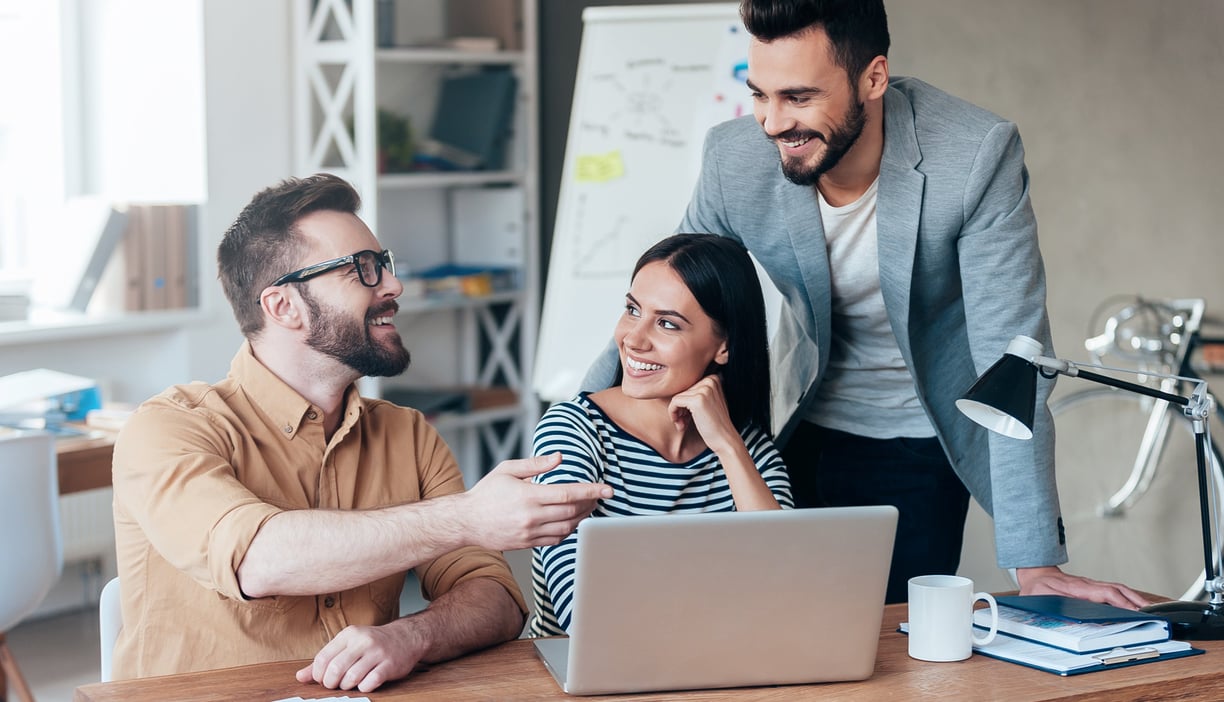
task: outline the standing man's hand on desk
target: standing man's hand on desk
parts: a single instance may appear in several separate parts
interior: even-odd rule
[[[1042,567],[1018,568],[1016,572],[1021,595],[1062,595],[1104,603],[1128,609],[1134,609],[1151,604],[1150,600],[1124,584],[1099,581],[1065,573],[1057,566]]]

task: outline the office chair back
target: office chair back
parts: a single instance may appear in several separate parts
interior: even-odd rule
[[[52,435],[38,433],[23,433],[0,438],[0,594],[0,664],[21,698],[32,702],[32,695],[4,639],[4,635],[37,607],[58,579],[62,570],[62,546],[58,508],[59,501],[54,442]]]
[[[122,626],[121,594],[119,577],[114,577],[104,587],[101,593],[99,605],[100,625],[101,682],[108,682],[113,680],[112,668],[113,650]]]

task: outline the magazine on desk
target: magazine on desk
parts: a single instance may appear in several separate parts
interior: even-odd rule
[[[1067,597],[1044,596],[1005,596],[997,598],[999,606],[998,629],[1000,633],[1054,647],[1073,653],[1091,653],[1115,648],[1167,641],[1171,637],[1168,622],[1149,614]],[[991,618],[989,610],[979,608],[974,615],[974,625],[988,630]]]

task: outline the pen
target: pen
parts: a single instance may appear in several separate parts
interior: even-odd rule
[[[1150,647],[1145,647],[1130,649],[1119,647],[1110,651],[1094,654],[1092,657],[1099,660],[1106,665],[1128,662],[1145,659],[1159,657],[1159,652],[1156,648]]]

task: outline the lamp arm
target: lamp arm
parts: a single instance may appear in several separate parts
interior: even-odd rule
[[[1217,571],[1216,556],[1218,549],[1212,537],[1210,500],[1209,495],[1207,450],[1209,446],[1209,429],[1207,421],[1213,408],[1214,400],[1208,392],[1206,383],[1200,379],[1160,374],[1145,373],[1150,377],[1180,380],[1195,383],[1194,389],[1189,397],[1164,392],[1142,384],[1125,381],[1086,370],[1069,361],[1037,355],[1026,360],[1041,371],[1076,377],[1166,401],[1181,406],[1185,415],[1191,419],[1194,427],[1200,515],[1202,529],[1205,587],[1210,595],[1212,606],[1224,609],[1224,573]],[[1092,366],[1096,369],[1135,373],[1135,370]]]
[[[1051,378],[1059,374],[1076,377],[1177,405],[1193,425],[1203,546],[1205,588],[1210,594],[1210,603],[1175,602],[1152,605],[1144,611],[1159,612],[1186,638],[1224,639],[1224,565],[1217,566],[1224,558],[1214,536],[1222,533],[1220,523],[1212,524],[1212,505],[1220,502],[1214,479],[1209,481],[1209,467],[1214,469],[1214,461],[1208,455],[1211,448],[1209,420],[1216,404],[1202,379],[1089,364],[1082,367],[1065,360],[1041,356],[1042,343],[1030,337],[1019,335],[1011,340],[1002,358],[981,375],[956,404],[967,417],[990,430],[1019,440],[1032,437],[1036,373]],[[1193,389],[1188,397],[1085,370],[1085,366],[1100,371],[1114,372],[1192,383]],[[1168,407],[1157,407],[1162,413]]]
[[[1163,400],[1185,407],[1190,404],[1190,398],[1183,396],[1164,392],[1145,385],[1116,379],[1108,376],[1085,370],[1073,363],[1061,359],[1039,356],[1028,359],[1033,365],[1042,370],[1093,381],[1102,384]],[[1188,380],[1197,383],[1201,386],[1205,384],[1198,380],[1176,376],[1167,376],[1159,374],[1147,374],[1147,376]],[[1127,369],[1116,369],[1124,371]]]

